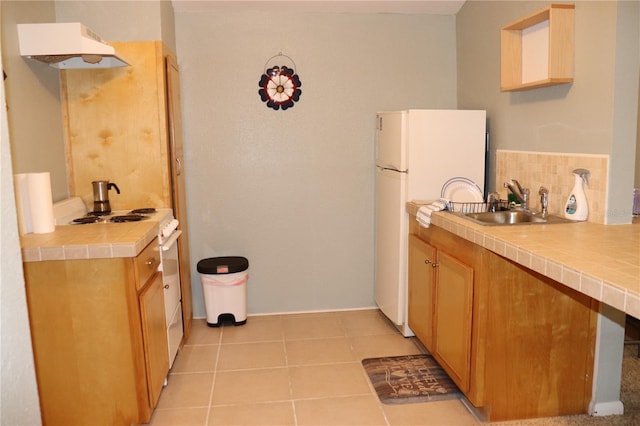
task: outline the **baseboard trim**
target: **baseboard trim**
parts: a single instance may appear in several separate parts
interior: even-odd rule
[[[591,403],[589,409],[589,414],[593,416],[623,415],[624,413],[624,404],[620,401],[613,401],[609,402],[601,402]]]

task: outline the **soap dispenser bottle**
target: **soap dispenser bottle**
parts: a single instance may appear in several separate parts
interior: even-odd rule
[[[587,219],[588,215],[588,205],[584,189],[584,184],[588,182],[588,178],[590,174],[589,170],[585,169],[575,169],[573,172],[575,183],[570,195],[567,200],[565,207],[565,212],[564,214],[567,219],[578,221],[583,221]]]

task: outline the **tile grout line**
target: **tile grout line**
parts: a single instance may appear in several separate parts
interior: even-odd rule
[[[281,337],[283,345],[285,360],[285,366],[287,369],[287,375],[289,387],[290,402],[292,409],[293,418],[294,422],[294,426],[298,426],[298,415],[296,409],[296,405],[294,399],[293,392],[293,388],[289,358],[287,350],[287,340],[285,334],[285,327],[281,322]]]
[[[208,405],[207,409],[207,413],[205,419],[204,426],[208,425],[212,410],[213,397],[215,386],[217,376],[218,368],[222,346],[222,339],[224,332],[223,327],[221,327],[218,339],[217,350],[216,355],[216,359],[213,371],[213,376],[211,385]]]

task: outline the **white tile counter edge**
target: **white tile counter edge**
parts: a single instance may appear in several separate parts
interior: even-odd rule
[[[58,247],[44,247],[22,248],[23,262],[31,262],[57,260],[70,260],[104,258],[117,258],[136,257],[150,243],[157,237],[158,229],[158,225],[154,226],[139,239],[134,243],[91,244],[77,244],[65,245]]]
[[[609,282],[574,269],[561,263],[539,255],[534,254],[511,243],[490,235],[478,229],[471,223],[460,223],[459,221],[469,222],[446,212],[437,212],[432,215],[432,225],[442,228],[460,237],[477,244],[499,255],[509,259],[536,272],[548,277],[562,284],[622,311],[640,320],[640,294],[618,286],[614,283]]]
[[[145,249],[157,236],[159,232],[159,223],[168,221],[173,215],[172,209],[159,209],[148,222],[149,228],[137,238],[134,242],[118,243],[65,244],[60,246],[22,247],[22,256],[23,262],[32,262],[58,260],[71,260],[105,258],[120,258],[135,257]],[[73,226],[80,230],[86,225],[62,225],[65,226]]]

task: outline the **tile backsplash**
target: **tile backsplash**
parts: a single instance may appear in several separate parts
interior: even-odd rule
[[[518,180],[522,186],[530,189],[530,208],[540,210],[540,199],[538,192],[541,185],[549,189],[549,214],[563,215],[563,209],[570,192],[574,185],[574,177],[572,171],[578,168],[588,169],[591,173],[588,185],[584,185],[589,208],[589,215],[587,221],[604,224],[605,220],[609,159],[609,155],[600,155],[565,153],[550,153],[503,150],[496,150],[496,191],[500,193],[502,198],[506,200],[508,191],[502,184],[513,178]]]

